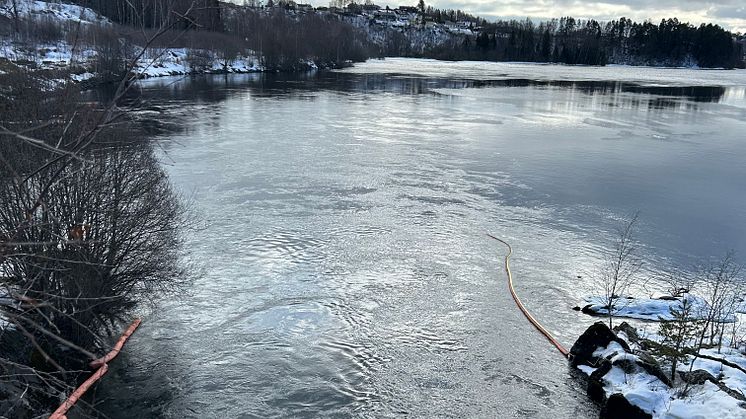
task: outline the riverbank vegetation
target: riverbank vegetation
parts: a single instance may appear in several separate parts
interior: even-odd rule
[[[7,417],[38,417],[50,413],[71,390],[91,374],[88,363],[110,350],[112,337],[120,334],[121,321],[130,321],[135,312],[166,293],[178,291],[188,276],[179,262],[181,229],[185,226],[184,207],[158,160],[154,144],[148,140],[144,129],[120,101],[132,87],[133,69],[144,54],[133,54],[131,62],[105,68],[122,75],[111,101],[105,104],[85,102],[80,94],[80,86],[69,81],[55,79],[64,69],[32,70],[23,66],[3,65],[0,72],[0,246],[0,415]],[[150,45],[166,31],[160,30],[149,39]],[[125,45],[118,39],[111,42],[112,47]],[[83,409],[96,410],[82,399]]]
[[[743,277],[743,265],[738,262],[734,253],[730,252],[719,259],[699,263],[689,270],[677,268],[664,272],[657,278],[644,278],[640,271],[640,258],[632,231],[637,218],[633,217],[621,230],[615,246],[608,252],[607,263],[601,268],[593,289],[597,296],[587,297],[585,306],[575,308],[588,314],[608,317],[608,327],[598,323],[588,329],[573,346],[571,363],[589,376],[588,393],[592,398],[601,402],[608,417],[615,417],[611,411],[623,412],[622,417],[697,417],[702,413],[716,417],[743,417],[746,413],[746,329],[742,320],[746,312],[746,281]],[[633,325],[625,323],[613,329],[612,317],[624,317],[652,322]],[[649,296],[639,296],[647,289]]]
[[[374,55],[375,51],[363,32],[342,21],[317,15],[290,15],[283,9],[258,10],[214,1],[90,1],[80,1],[78,5],[26,0],[1,0],[0,5],[0,56],[13,64],[54,73],[57,78],[64,77],[64,71],[70,71],[74,81],[118,81],[129,66],[140,77],[201,73],[307,70],[320,67],[341,67],[355,61],[362,61]]]

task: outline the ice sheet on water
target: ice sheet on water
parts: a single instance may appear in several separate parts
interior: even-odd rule
[[[387,58],[382,60],[375,59],[339,71],[351,73],[378,74],[398,74],[422,77],[467,79],[468,80],[515,80],[552,81],[606,81],[625,82],[650,87],[687,86],[746,86],[746,70],[703,70],[687,68],[661,68],[622,66],[617,65],[602,67],[576,66],[553,64],[525,63],[512,62],[504,63],[481,61],[462,61],[456,62],[420,59]]]

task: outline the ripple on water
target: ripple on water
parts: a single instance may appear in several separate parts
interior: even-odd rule
[[[285,260],[295,264],[305,264],[318,262],[324,259],[325,255],[322,248],[327,244],[327,240],[316,237],[308,236],[294,232],[286,231],[275,231],[264,235],[246,240],[242,245],[245,256],[250,260],[260,260],[264,261],[268,260],[277,259]]]
[[[438,332],[422,328],[408,328],[403,330],[394,330],[391,340],[395,341],[404,346],[411,346],[423,349],[429,352],[460,352],[468,350],[468,348],[463,340],[450,339],[445,336],[443,332]]]

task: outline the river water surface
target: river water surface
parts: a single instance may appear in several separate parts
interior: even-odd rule
[[[349,70],[302,75],[244,75],[152,80],[143,84],[142,100],[165,113],[162,122],[179,126],[163,135],[163,160],[175,185],[190,201],[197,228],[187,232],[187,263],[200,273],[188,291],[168,298],[149,314],[98,391],[102,411],[111,417],[394,417],[595,417],[598,413],[558,352],[526,322],[509,296],[502,264],[506,249],[486,236],[488,232],[510,241],[515,251],[512,264],[518,292],[535,315],[568,347],[592,320],[571,310],[589,291],[589,281],[621,218],[640,210],[639,238],[649,277],[663,266],[684,266],[731,249],[746,257],[746,72],[609,67],[601,68],[391,59],[360,64]]]

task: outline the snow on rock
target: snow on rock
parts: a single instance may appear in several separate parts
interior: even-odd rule
[[[95,74],[88,72],[84,72],[86,73],[78,74],[72,74],[70,77],[73,81],[78,82],[86,81],[95,77]]]
[[[604,389],[607,395],[619,393],[623,395],[631,404],[636,406],[655,417],[666,410],[666,405],[672,399],[671,395],[670,388],[656,377],[652,375],[643,372],[631,373],[627,372],[622,368],[617,366],[613,366],[609,372],[602,377],[604,385]],[[634,363],[640,359],[635,356],[627,353],[623,353],[608,359],[613,365],[618,364],[622,359]]]
[[[664,376],[659,366],[651,364],[649,355],[635,353],[601,322],[596,322],[580,337],[571,350],[572,364],[589,377],[588,392],[591,397],[604,403],[602,412],[620,408],[632,410],[628,412],[615,411],[616,417],[644,417],[673,419],[726,418],[746,418],[746,402],[738,399],[746,392],[746,373],[713,360],[690,357],[688,362],[680,364],[678,371],[684,372],[701,370],[710,374],[717,383],[705,380],[698,383],[691,381],[689,391],[685,396],[681,395],[683,383],[680,379],[677,387],[671,387],[669,378]],[[733,348],[723,348],[719,353],[715,348],[702,350],[703,355],[721,358],[739,366],[746,366],[746,355]],[[596,346],[589,357],[588,348]],[[620,396],[624,398],[625,403],[619,404]]]
[[[702,298],[692,295],[685,295],[687,296],[674,298],[670,297],[662,298],[638,298],[624,297],[615,299],[614,305],[613,316],[620,317],[648,320],[673,320],[671,309],[680,309],[684,300],[688,301],[692,308],[691,313],[692,319],[701,319],[705,317],[707,310],[707,304]],[[587,314],[603,316],[608,316],[609,311],[606,306],[604,297],[591,296],[584,299],[586,304],[583,306],[582,311]],[[730,314],[721,319],[721,322],[732,323],[736,321],[734,314]]]

